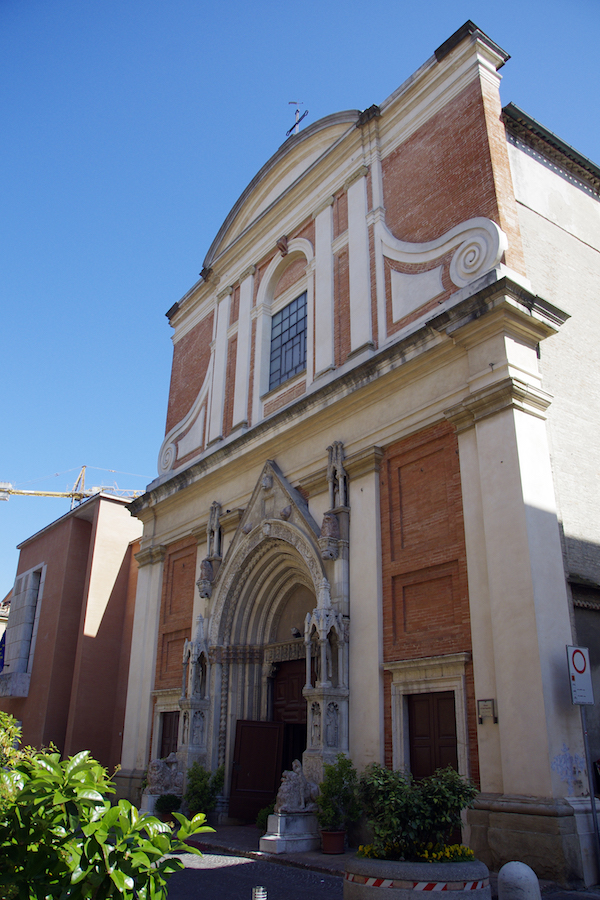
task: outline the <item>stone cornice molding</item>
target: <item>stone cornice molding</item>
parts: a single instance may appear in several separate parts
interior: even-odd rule
[[[546,419],[545,414],[552,400],[551,395],[532,385],[510,377],[488,386],[468,396],[459,404],[444,411],[445,418],[454,425],[459,433],[475,425],[478,421],[508,409],[515,409],[541,419]]]
[[[369,170],[367,166],[363,164],[351,175],[346,180],[343,185],[343,189],[346,193],[350,186],[361,177],[366,177]]]
[[[439,675],[459,674],[463,672],[466,665],[471,659],[471,653],[466,651],[439,656],[389,661],[383,664],[384,671],[391,672],[394,681],[412,680],[417,677],[422,670],[426,669],[429,677],[435,677]]]
[[[333,205],[335,199],[334,196],[329,196],[321,203],[317,207],[312,214],[312,220],[316,219],[322,212]]]
[[[373,446],[355,453],[349,456],[344,459],[344,466],[349,476],[356,478],[373,472],[378,473],[384,453],[383,449],[378,446]]]
[[[249,276],[254,275],[256,271],[256,266],[253,264],[251,264],[243,271],[239,277],[239,281],[241,282]]]
[[[217,293],[217,299],[219,302],[226,297],[233,294],[233,287],[230,285],[225,288],[221,291]]]
[[[224,533],[227,533],[236,529],[240,522],[245,510],[241,508],[235,508],[220,515],[220,524]]]
[[[146,565],[159,563],[164,560],[167,552],[167,547],[163,545],[158,545],[140,551],[134,555],[137,562],[140,568]]]

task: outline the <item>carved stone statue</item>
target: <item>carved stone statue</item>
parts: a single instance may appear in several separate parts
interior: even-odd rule
[[[312,747],[315,747],[319,745],[321,740],[321,709],[319,704],[315,702],[312,705],[311,711],[312,715],[311,740]]]
[[[221,557],[221,534],[220,523],[221,505],[215,500],[211,505],[207,529],[207,557]]]
[[[347,484],[347,474],[344,469],[343,462],[344,456],[343,443],[339,441],[334,441],[332,445],[328,447],[327,479],[329,483],[330,493],[330,508],[348,507]]]
[[[338,746],[338,721],[339,711],[337,706],[334,702],[330,702],[327,707],[326,718],[326,746],[333,748]]]
[[[192,738],[192,743],[197,746],[202,746],[204,734],[204,715],[202,711],[196,710],[193,715]]]
[[[317,785],[307,780],[304,774],[299,760],[294,760],[292,764],[292,771],[285,771],[283,774],[275,805],[275,813],[315,812],[317,806],[315,802],[319,792]]]
[[[183,791],[183,774],[179,770],[179,766],[177,754],[173,752],[165,759],[154,759],[149,764],[147,772],[147,785],[143,792],[146,794],[156,794],[171,793],[181,795]]]

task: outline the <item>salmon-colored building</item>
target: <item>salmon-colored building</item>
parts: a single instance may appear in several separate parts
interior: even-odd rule
[[[98,493],[19,545],[20,555],[6,631],[4,665],[0,677],[0,707],[21,722],[23,742],[38,747],[54,744],[66,756],[86,749],[112,772],[120,760],[137,570],[134,554],[139,547],[141,524],[130,516],[125,499]]]

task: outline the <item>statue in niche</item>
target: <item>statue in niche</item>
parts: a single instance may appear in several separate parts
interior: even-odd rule
[[[339,712],[337,704],[330,702],[327,707],[326,718],[326,745],[329,747],[337,747],[338,743],[338,736],[339,730],[338,726]]]
[[[334,560],[338,558],[339,552],[338,543],[340,536],[339,524],[337,517],[333,512],[329,511],[324,514],[320,534],[318,541],[322,558],[328,560]]]
[[[193,695],[197,697],[204,697],[206,693],[206,684],[207,668],[206,659],[204,653],[201,653],[198,657],[193,665]]]
[[[344,456],[343,443],[339,441],[334,441],[332,445],[327,448],[328,452],[327,479],[329,484],[330,494],[330,508],[335,509],[341,507],[347,507],[348,503],[347,488],[347,474],[344,469],[343,462]]]
[[[214,578],[214,572],[211,560],[207,558],[204,558],[201,563],[200,572],[200,580],[212,582]]]
[[[197,746],[202,746],[204,735],[204,715],[202,711],[196,710],[193,715],[192,734],[192,743]]]
[[[215,500],[211,505],[207,527],[207,556],[213,558],[215,557],[220,558],[221,554],[221,534],[220,523],[221,505]]]
[[[321,709],[319,704],[315,702],[312,704],[311,711],[312,716],[311,735],[311,742],[312,746],[319,746],[321,739]]]
[[[182,743],[186,745],[188,741],[189,729],[189,714],[186,709],[183,716],[182,739]]]
[[[182,690],[181,697],[183,698],[187,696],[188,678],[188,668],[190,661],[191,652],[193,647],[193,642],[186,639],[184,643],[182,667],[183,665],[182,680]]]
[[[275,813],[285,813],[314,812],[317,808],[316,801],[319,791],[317,785],[307,780],[299,760],[294,760],[292,764],[292,771],[284,771],[281,784],[277,796],[275,806]]]

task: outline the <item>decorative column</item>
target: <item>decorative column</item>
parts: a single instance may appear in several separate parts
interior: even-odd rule
[[[167,549],[162,545],[141,550],[136,556],[139,568],[133,627],[121,763],[122,768],[114,779],[123,786],[124,793],[131,797],[141,782],[149,760],[152,705],[151,694],[154,688],[159,618],[163,573],[163,564]]]

